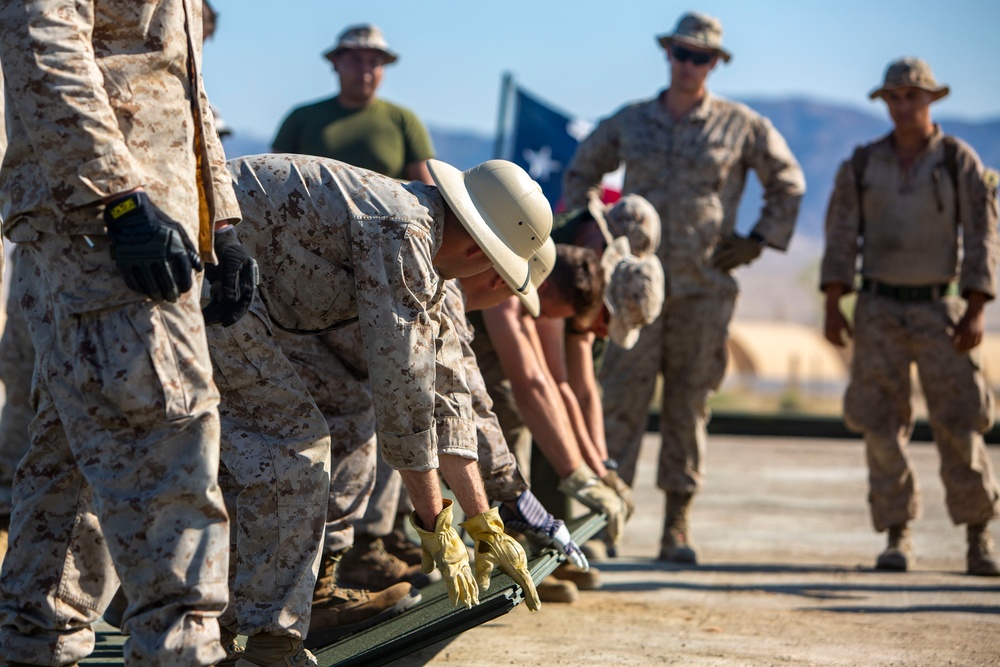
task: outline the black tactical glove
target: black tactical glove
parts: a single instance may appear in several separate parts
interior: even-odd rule
[[[104,216],[111,248],[111,252],[129,288],[156,300],[177,301],[180,295],[191,289],[193,283],[192,270],[202,271],[202,264],[197,251],[180,225],[152,203],[144,192],[134,192],[110,201],[105,207]]]
[[[207,265],[206,278],[211,284],[211,301],[203,310],[205,322],[209,326],[221,323],[225,327],[231,326],[248,312],[254,293],[255,287],[259,282],[259,273],[257,264],[241,245],[234,227],[229,226],[215,232],[214,239],[214,249],[219,261],[218,265]]]

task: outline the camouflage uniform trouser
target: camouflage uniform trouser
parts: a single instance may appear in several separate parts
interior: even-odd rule
[[[364,366],[360,327],[351,325],[316,336],[298,336],[279,331],[276,338],[318,406],[330,433],[330,488],[325,503],[324,553],[333,554],[354,544],[355,525],[365,514],[375,481],[376,462],[378,458],[375,419],[370,388]]]
[[[270,321],[257,294],[249,313],[230,327],[212,326],[207,331],[215,378],[221,394],[222,460],[225,468],[219,475],[233,519],[232,566],[232,605],[221,621],[229,627],[235,620],[241,634],[267,633],[303,637],[307,632],[319,562],[322,531],[329,491],[329,435],[322,416],[294,369],[273,338]]]
[[[10,660],[49,665],[65,665],[86,657],[95,647],[92,625],[115,592],[119,575],[131,604],[124,615],[129,637],[124,647],[125,665],[188,667],[213,664],[223,657],[216,619],[227,603],[228,522],[217,480],[219,461],[218,395],[212,377],[198,295],[194,288],[174,303],[154,303],[126,288],[104,238],[93,238],[93,249],[83,238],[41,234],[22,224],[14,230],[19,237],[15,290],[26,317],[37,356],[32,400],[37,413],[30,426],[31,446],[16,471],[10,545],[0,581],[0,654]],[[88,208],[73,216],[94,215]]]
[[[855,347],[851,381],[845,396],[845,420],[850,428],[864,434],[869,469],[870,503],[873,523],[878,532],[919,517],[920,493],[905,451],[913,425],[911,405],[911,365],[915,361],[928,409],[930,423],[941,458],[940,473],[944,484],[949,515],[955,524],[984,522],[996,516],[1000,491],[992,474],[982,435],[992,424],[992,399],[974,355],[955,352],[950,337],[965,308],[965,301],[953,296],[931,303],[905,303],[870,294],[860,294],[855,315]]]
[[[481,333],[472,340],[472,348],[475,352],[483,383],[481,390],[486,392],[492,401],[492,410],[496,415],[502,434],[479,432],[479,463],[485,489],[490,499],[505,502],[513,501],[530,486],[523,474],[530,469],[532,454],[532,437],[517,407],[511,386],[485,333]],[[476,390],[472,385],[478,382],[473,374],[468,374],[474,400],[474,409],[481,410],[476,401]],[[504,447],[498,445],[502,442]]]
[[[657,477],[658,488],[669,492],[696,493],[703,479],[707,423],[710,415],[706,400],[723,380],[727,359],[726,345],[729,325],[735,303],[735,296],[722,295],[666,299],[660,318],[642,329],[637,344],[629,351],[609,343],[600,371],[607,443],[610,456],[618,462],[620,475],[629,484],[633,483],[641,440],[648,421],[648,408],[654,392],[657,375],[663,374],[662,406],[660,418],[662,438]]]
[[[6,305],[7,318],[0,344],[0,380],[5,386],[6,398],[0,418],[0,516],[9,517],[11,509],[11,493],[15,471],[18,463],[29,448],[28,425],[34,414],[30,399],[31,383],[34,361],[34,350],[22,310],[12,289]]]

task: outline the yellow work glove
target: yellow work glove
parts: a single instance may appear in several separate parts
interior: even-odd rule
[[[581,465],[570,475],[561,481],[558,488],[564,493],[578,500],[589,508],[607,516],[607,533],[613,544],[618,545],[623,537],[627,511],[625,504],[614,489],[604,483],[585,465]]]
[[[492,573],[497,566],[517,583],[523,589],[527,606],[532,611],[539,611],[541,604],[535,586],[528,570],[526,554],[520,544],[504,532],[504,525],[497,508],[490,509],[460,524],[475,541],[475,575],[481,591],[487,591]]]
[[[415,511],[410,516],[410,521],[420,538],[423,551],[422,571],[427,574],[433,571],[435,565],[439,569],[446,584],[450,601],[456,607],[463,605],[469,608],[479,603],[478,592],[469,562],[466,546],[452,526],[452,501],[445,498],[443,508],[436,518],[434,532],[423,530]]]

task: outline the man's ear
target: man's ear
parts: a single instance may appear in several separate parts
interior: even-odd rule
[[[489,283],[489,287],[491,291],[493,291],[504,288],[507,286],[505,281],[499,274],[494,271],[494,275]]]

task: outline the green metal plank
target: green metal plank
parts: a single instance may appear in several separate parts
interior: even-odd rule
[[[377,667],[447,639],[509,612],[524,600],[521,588],[500,572],[492,577],[490,589],[480,597],[480,604],[470,609],[456,609],[451,606],[444,583],[439,581],[421,590],[421,602],[397,617],[343,639],[331,645],[313,650],[321,667]],[[123,664],[122,649],[125,637],[102,620],[95,624],[96,644],[94,652],[79,664],[89,667],[116,667]],[[567,523],[574,539],[579,545],[597,534],[607,524],[604,515],[590,513]],[[529,571],[536,584],[554,571],[563,558],[555,550],[547,549],[529,558]]]
[[[506,575],[499,573],[492,576],[490,589],[480,597],[480,604],[471,609],[451,607],[443,581],[421,589],[422,601],[406,612],[377,626],[348,637],[328,647],[313,650],[321,667],[377,667],[449,638],[509,612],[523,600],[522,590]],[[598,533],[606,524],[605,516],[591,513],[568,523],[574,540],[581,544]],[[536,584],[553,572],[562,560],[561,554],[547,548],[529,559],[529,571]]]

